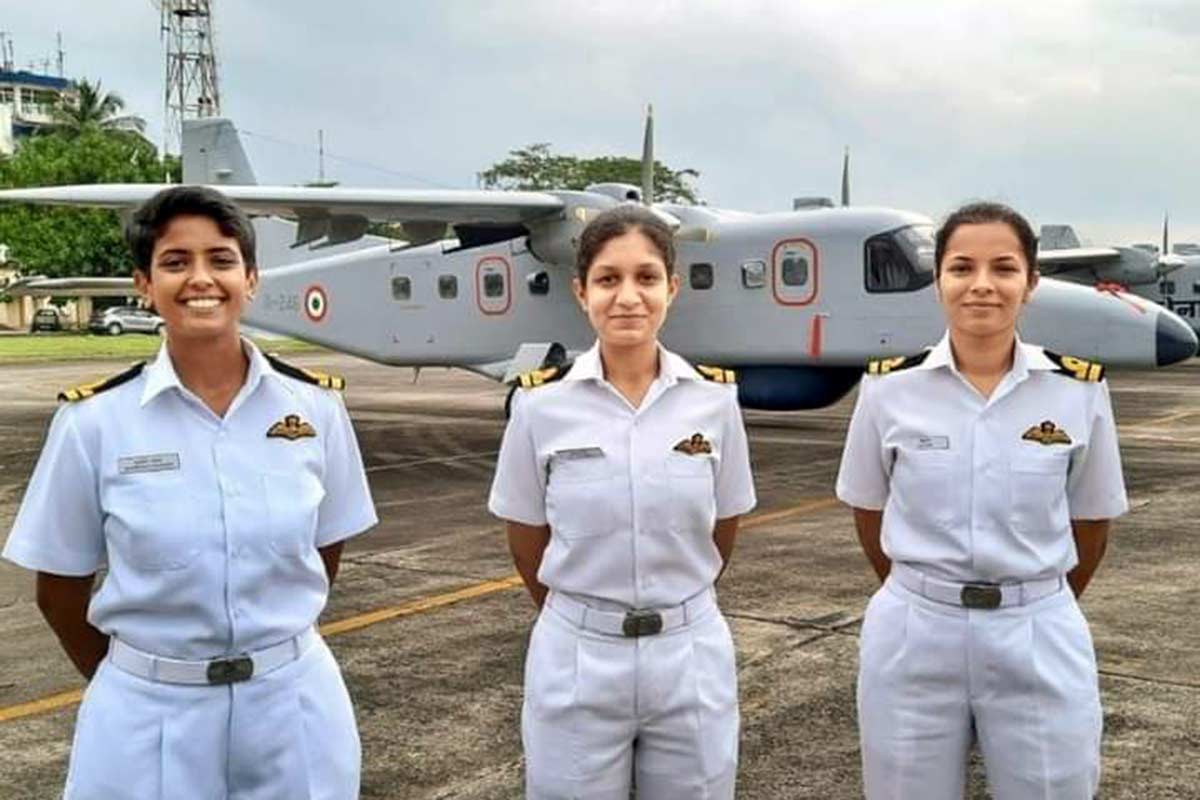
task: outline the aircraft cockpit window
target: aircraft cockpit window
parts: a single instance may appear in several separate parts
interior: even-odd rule
[[[548,272],[543,270],[530,274],[527,278],[528,287],[531,295],[540,296],[548,295],[550,288],[550,278]]]
[[[486,298],[494,298],[503,297],[505,293],[504,280],[504,276],[498,272],[490,272],[483,275],[483,293]]]
[[[445,299],[456,299],[458,292],[458,281],[456,275],[448,274],[438,276],[438,293],[440,298]]]
[[[803,286],[808,283],[809,271],[809,262],[804,256],[794,253],[786,252],[781,263],[781,276],[784,286]]]
[[[741,267],[742,277],[742,284],[744,288],[751,289],[761,288],[765,286],[766,278],[766,262],[759,260],[744,262]]]
[[[695,263],[690,265],[689,276],[689,282],[692,289],[705,290],[712,288],[714,284],[714,269],[712,263]]]
[[[906,227],[871,237],[865,242],[865,286],[868,293],[910,292],[922,289],[934,281],[934,245],[931,226],[921,225]]]
[[[406,276],[397,276],[392,278],[392,295],[394,300],[399,301],[406,301],[411,299],[411,279]]]

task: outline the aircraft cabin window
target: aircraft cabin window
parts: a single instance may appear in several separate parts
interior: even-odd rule
[[[1195,294],[1200,294],[1200,281],[1193,284],[1192,292]]]
[[[714,269],[712,263],[695,263],[690,266],[689,275],[689,281],[691,288],[699,290],[706,290],[712,288],[714,284]]]
[[[458,281],[456,275],[448,274],[438,276],[438,293],[440,298],[445,299],[456,299],[458,292]]]
[[[921,289],[931,284],[934,279],[934,245],[931,226],[920,225],[906,227],[873,236],[866,240],[864,249],[865,265],[865,289],[870,293],[912,292]]]
[[[488,273],[483,276],[483,288],[484,296],[488,298],[495,298],[504,296],[505,292],[503,275],[497,272]]]
[[[806,258],[798,254],[786,254],[781,264],[781,273],[782,281],[785,286],[802,286],[808,283],[809,264]]]
[[[392,295],[394,300],[399,301],[406,301],[411,299],[411,279],[406,276],[397,276],[392,278]]]
[[[1176,283],[1172,280],[1165,280],[1160,283],[1162,293],[1169,296],[1174,295],[1176,290]]]
[[[766,279],[766,262],[757,260],[743,263],[741,268],[742,276],[742,284],[744,288],[753,289],[761,288],[765,285]]]
[[[550,289],[550,280],[548,272],[544,271],[538,271],[527,276],[527,282],[529,290],[532,295],[543,296],[548,294]]]

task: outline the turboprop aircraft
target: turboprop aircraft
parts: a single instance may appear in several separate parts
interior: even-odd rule
[[[451,191],[257,186],[232,122],[223,119],[193,120],[184,131],[184,182],[213,184],[256,217],[262,272],[258,297],[245,313],[247,323],[387,364],[457,366],[499,379],[558,362],[591,345],[593,335],[571,292],[576,242],[588,219],[617,204],[652,199],[652,118],[647,118],[642,185],[599,184],[582,191]],[[664,344],[692,361],[737,369],[740,401],[748,408],[784,410],[816,409],[834,403],[855,385],[868,358],[916,352],[938,340],[945,325],[934,295],[932,224],[922,215],[886,208],[846,207],[757,214],[662,203],[649,206],[675,229],[682,288],[662,333]],[[1022,318],[1022,337],[1062,353],[1115,365],[1151,367],[1175,363],[1196,353],[1197,335],[1172,312],[1128,295],[1048,279],[1041,282]],[[78,186],[0,191],[0,201],[131,208],[165,186],[137,184]],[[370,220],[400,223],[406,243],[364,235]]]
[[[1082,247],[1072,227],[1068,225],[1046,225],[1041,228],[1038,259],[1040,271],[1066,280],[1095,286],[1105,290],[1120,289],[1160,305],[1179,315],[1200,334],[1200,252],[1190,251],[1189,244],[1170,247],[1168,218],[1164,217],[1161,248],[1153,244],[1136,244],[1125,247]]]

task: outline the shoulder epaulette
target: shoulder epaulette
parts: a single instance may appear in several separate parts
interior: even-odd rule
[[[1065,375],[1086,382],[1099,382],[1104,379],[1105,368],[1103,364],[1071,356],[1061,355],[1048,350],[1042,350],[1045,356],[1057,366],[1056,373]]]
[[[884,375],[918,366],[926,360],[930,351],[926,350],[913,355],[882,358],[869,361],[866,372],[870,375]]]
[[[546,367],[525,372],[518,375],[509,383],[524,389],[533,389],[562,379],[571,369],[573,362],[569,362],[563,365]]]
[[[340,376],[327,374],[320,372],[296,367],[285,362],[271,354],[264,354],[269,363],[275,371],[288,377],[323,388],[341,391],[345,389],[346,381]]]
[[[703,365],[695,365],[696,371],[705,379],[713,382],[731,384],[736,383],[736,371],[719,367]]]
[[[145,362],[138,362],[119,374],[94,382],[80,385],[60,392],[57,397],[58,401],[76,402],[90,397],[125,383],[138,376],[145,367]]]

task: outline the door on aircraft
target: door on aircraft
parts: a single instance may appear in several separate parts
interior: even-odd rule
[[[489,256],[480,260],[476,266],[476,278],[475,283],[477,304],[480,311],[487,316],[503,315],[510,309],[512,301],[512,269],[508,260],[499,256]]]

